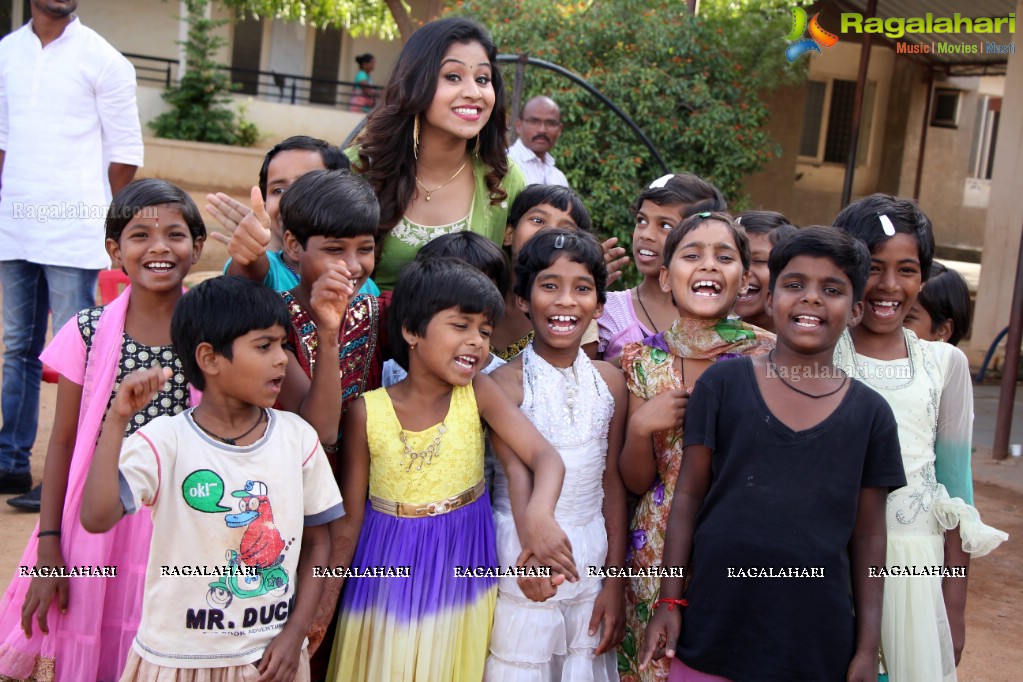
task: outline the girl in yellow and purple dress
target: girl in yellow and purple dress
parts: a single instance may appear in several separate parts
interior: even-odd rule
[[[746,286],[750,261],[749,241],[744,231],[727,214],[703,212],[689,217],[671,231],[666,241],[660,283],[674,298],[679,316],[669,330],[624,347],[620,361],[631,393],[627,436],[620,463],[623,481],[631,492],[642,496],[632,518],[627,563],[632,568],[650,568],[662,564],[665,530],[682,459],[682,422],[689,391],[708,364],[730,358],[768,353],[774,346],[775,335],[727,316],[741,290]],[[658,597],[658,577],[631,577],[626,586],[626,636],[619,649],[619,671],[624,682],[667,680],[669,659],[652,662],[643,672],[639,671],[639,652],[642,635]]]
[[[534,472],[536,484],[525,512],[524,545],[544,564],[574,580],[578,577],[567,538],[552,515],[565,477],[561,458],[490,377],[477,373],[489,353],[489,336],[504,307],[501,295],[486,275],[459,260],[437,257],[407,265],[396,286],[388,320],[395,358],[409,372],[406,380],[368,393],[351,405],[346,416],[341,461],[347,512],[342,541],[355,558],[342,563],[365,575],[350,582],[342,598],[328,679],[340,682],[389,680],[474,681],[482,678],[496,598],[497,560],[490,504],[483,481],[483,419]]]

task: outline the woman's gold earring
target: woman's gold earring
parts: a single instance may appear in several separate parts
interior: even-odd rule
[[[474,154],[477,158],[479,156],[481,143],[481,134],[478,132],[477,136],[474,149]]]
[[[417,114],[414,119],[413,136],[413,146],[414,158],[418,161],[419,136],[420,126],[419,115]]]

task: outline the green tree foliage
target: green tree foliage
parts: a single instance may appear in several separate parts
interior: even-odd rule
[[[763,128],[770,118],[760,95],[786,81],[804,77],[805,65],[788,65],[783,54],[791,20],[788,7],[771,7],[759,12],[738,12],[726,7],[694,19],[680,0],[598,0],[587,2],[460,0],[451,12],[472,16],[490,29],[501,53],[522,53],[564,66],[583,77],[630,115],[651,139],[673,171],[688,171],[706,178],[720,187],[732,206],[742,205],[744,177],[761,168],[780,149]],[[559,166],[586,202],[601,235],[615,235],[630,245],[633,222],[628,209],[642,188],[664,173],[654,157],[623,122],[588,93],[565,78],[536,67],[527,67],[522,102],[536,94],[550,94],[560,105],[565,130],[555,150]],[[511,92],[516,67],[503,65],[507,89]],[[700,12],[716,2],[703,0]]]
[[[225,5],[242,13],[263,17],[271,17],[288,21],[298,21],[320,27],[334,27],[343,28],[354,37],[368,36],[390,40],[400,36],[404,42],[418,26],[420,21],[412,16],[408,3],[403,0],[223,0]],[[442,0],[428,0],[422,22],[432,21],[439,13],[443,4]]]
[[[177,84],[167,89],[162,96],[173,108],[148,123],[158,137],[242,146],[253,146],[259,138],[259,131],[254,124],[228,106],[233,85],[227,72],[220,68],[214,58],[215,52],[227,42],[214,33],[215,29],[226,22],[205,18],[206,0],[187,0],[188,39],[183,44],[186,50],[186,71]]]

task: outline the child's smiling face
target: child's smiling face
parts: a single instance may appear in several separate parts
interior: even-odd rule
[[[707,220],[684,236],[671,257],[670,262],[660,271],[660,285],[663,292],[671,293],[681,317],[700,319],[722,319],[728,314],[738,294],[739,289],[745,285],[747,280],[738,247],[728,225],[717,220]]]
[[[871,255],[870,272],[864,295],[865,309],[862,324],[868,331],[881,335],[888,334],[900,329],[907,314],[916,301],[923,284],[918,245],[914,236],[903,233],[898,233],[881,244]]]
[[[772,247],[769,234],[765,233],[749,234],[751,256],[748,287],[745,293],[738,296],[734,307],[735,311],[744,321],[756,324],[756,319],[764,313],[768,285],[770,276],[768,268],[768,260]]]
[[[829,258],[805,255],[799,255],[792,258],[777,276],[773,291],[768,292],[766,299],[766,310],[772,317],[779,343],[808,354],[832,349],[845,329],[857,323],[862,315],[863,302],[853,303],[853,286],[848,276]]]
[[[354,289],[357,293],[372,274],[375,266],[375,240],[373,235],[361,235],[353,237],[330,237],[319,235],[310,236],[303,248],[291,232],[285,232],[285,254],[298,264],[301,285],[306,282],[311,289],[313,283],[322,275],[329,263],[343,263],[349,272]]]
[[[598,302],[597,287],[593,275],[585,265],[574,261],[566,255],[557,258],[545,269],[537,273],[530,292],[530,301],[517,298],[517,304],[522,311],[528,314],[533,323],[535,334],[534,342],[553,348],[563,348],[578,347],[585,332],[592,319],[600,314],[602,307]]]
[[[137,213],[123,230],[118,240],[106,239],[107,252],[116,265],[120,265],[128,275],[133,285],[151,291],[167,291],[180,288],[185,276],[201,256],[204,239],[194,239],[181,211],[176,205],[163,204],[145,208]]]
[[[493,331],[493,323],[489,316],[483,313],[468,313],[454,307],[440,311],[431,318],[422,336],[404,329],[402,333],[409,348],[409,368],[411,373],[413,364],[452,385],[464,386],[469,384],[483,366],[489,352],[490,337]]]

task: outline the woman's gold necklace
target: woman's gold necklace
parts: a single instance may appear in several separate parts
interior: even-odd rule
[[[432,190],[428,189],[422,181],[418,177],[418,175],[415,176],[416,181],[425,192],[425,199],[427,202],[431,201],[431,194],[449,185],[464,169],[468,163],[468,158],[451,177],[445,182]]]

